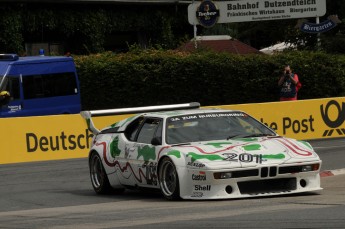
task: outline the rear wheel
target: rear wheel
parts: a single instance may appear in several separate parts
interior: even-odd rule
[[[119,193],[123,193],[124,189],[113,189],[110,184],[107,175],[103,166],[102,161],[100,157],[97,153],[93,153],[90,158],[89,165],[91,182],[94,189],[97,194]]]
[[[179,180],[175,165],[174,164],[171,160],[170,158],[166,157],[167,158],[163,158],[161,164],[160,162],[159,171],[159,181],[161,190],[166,199],[173,200],[175,200],[180,199],[180,195]]]

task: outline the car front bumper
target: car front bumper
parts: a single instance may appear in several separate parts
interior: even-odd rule
[[[301,164],[295,164],[297,165],[281,166],[265,166],[245,169],[223,170],[212,170],[188,168],[183,171],[180,171],[180,194],[182,199],[224,199],[239,198],[258,197],[278,195],[282,195],[323,190],[320,186],[320,180],[319,169],[311,171],[296,171],[296,167],[301,166]],[[221,173],[230,173],[229,177],[221,179],[218,174]],[[321,167],[321,162],[319,162]]]

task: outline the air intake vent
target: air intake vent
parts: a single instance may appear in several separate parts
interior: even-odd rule
[[[251,181],[247,181],[239,182],[238,185],[241,194],[245,194],[256,195],[260,194],[279,193],[287,193],[293,191],[297,189],[297,179],[295,178],[285,178],[281,179],[268,179]]]
[[[275,177],[277,174],[277,167],[270,167],[269,176],[271,177]]]
[[[268,175],[268,168],[267,167],[263,167],[262,169],[261,167],[261,177],[267,177]]]
[[[277,174],[277,167],[264,167],[262,168],[261,169],[261,177],[264,178],[269,176],[270,177],[275,177]]]

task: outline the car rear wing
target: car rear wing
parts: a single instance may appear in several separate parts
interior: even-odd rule
[[[192,103],[178,104],[166,105],[150,106],[140,107],[126,108],[110,109],[104,110],[82,111],[80,113],[82,117],[86,120],[88,127],[89,130],[94,134],[98,134],[100,131],[95,126],[92,120],[92,117],[103,116],[117,115],[124,114],[130,114],[141,113],[157,111],[167,111],[174,110],[189,109],[193,109],[200,108],[200,103],[196,102],[190,102]]]

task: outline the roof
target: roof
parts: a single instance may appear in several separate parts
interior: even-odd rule
[[[290,43],[284,42],[280,43],[278,43],[274,45],[261,49],[260,51],[266,54],[272,54],[284,51],[286,49],[295,49],[296,47],[295,45]]]
[[[146,115],[151,116],[158,116],[164,118],[172,117],[175,116],[186,115],[205,114],[225,113],[239,112],[243,112],[241,111],[234,110],[230,110],[215,108],[200,108],[198,109],[189,109],[181,110],[163,111],[153,112],[143,113]]]
[[[11,65],[16,64],[35,63],[43,63],[47,62],[68,61],[72,61],[74,60],[70,57],[60,56],[28,56],[24,57],[19,57],[19,59],[14,61],[0,61],[0,64],[6,64],[4,65],[13,64]]]
[[[57,72],[62,70],[60,69],[64,69],[64,71],[70,71],[74,72],[74,66],[72,57],[58,56],[28,56],[26,57],[20,57],[14,60],[10,59],[9,60],[3,59],[0,62],[0,76],[11,74],[19,74],[18,70],[22,73],[19,73],[25,75],[32,74],[38,74],[38,72],[47,74],[47,72]],[[57,67],[53,68],[47,64],[43,64],[38,66],[34,64],[40,64],[42,63],[62,63]],[[26,66],[25,70],[17,68],[17,65]]]
[[[225,52],[237,54],[262,54],[260,51],[242,42],[235,39],[233,39],[229,36],[201,36],[203,37],[198,37],[196,38],[197,48],[201,48],[208,49],[218,52]],[[196,50],[195,45],[195,41],[194,39],[179,47],[178,50],[183,51],[192,52]]]
[[[242,111],[232,110],[228,110],[216,108],[200,108],[196,109],[188,109],[180,110],[162,111],[154,112],[140,113],[125,119],[115,124],[119,127],[119,131],[123,131],[129,124],[128,120],[131,120],[135,118],[140,116],[153,117],[165,119],[167,119],[178,116],[184,116],[183,120],[201,118],[213,118],[233,116],[236,117],[239,113],[243,113]],[[101,129],[105,130],[113,127],[113,125]],[[235,115],[231,115],[232,112]],[[228,115],[225,114],[230,114]]]
[[[0,54],[1,55],[7,57],[2,57],[0,61],[0,66],[4,66],[21,64],[32,63],[42,63],[49,62],[68,61],[72,61],[74,60],[70,57],[62,56],[31,56],[19,57],[15,54]]]

